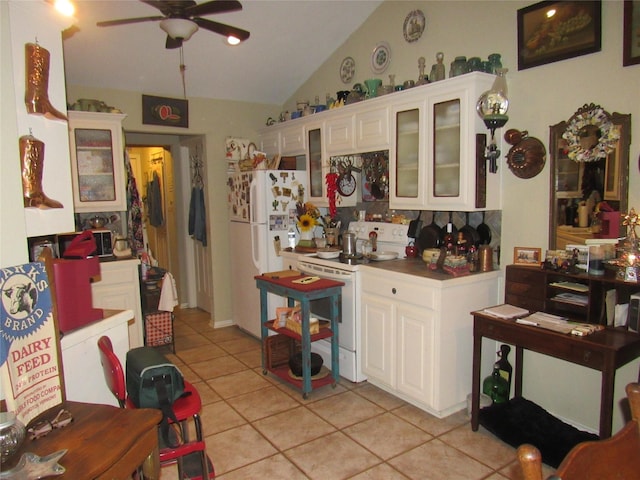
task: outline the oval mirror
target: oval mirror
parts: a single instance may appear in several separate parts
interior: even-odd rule
[[[550,206],[549,249],[565,249],[567,244],[584,244],[588,238],[608,238],[616,232],[622,237],[625,231],[621,229],[619,214],[610,214],[610,220],[615,219],[616,225],[607,226],[607,232],[603,231],[599,223],[593,221],[599,202],[604,201],[615,212],[626,212],[628,208],[628,181],[631,114],[608,113],[597,105],[591,104],[579,108],[571,118],[550,127]],[[586,215],[579,216],[580,207],[586,208]]]

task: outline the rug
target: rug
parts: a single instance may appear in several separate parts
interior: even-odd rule
[[[540,450],[543,462],[548,465],[557,468],[569,451],[580,442],[599,440],[597,435],[579,430],[555,417],[536,404],[522,397],[512,398],[507,404],[495,405],[479,410],[479,421],[482,426],[502,440],[515,448],[522,444],[527,443],[534,445]]]

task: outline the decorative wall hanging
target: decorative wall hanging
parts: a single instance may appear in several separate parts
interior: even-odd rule
[[[340,68],[340,78],[343,83],[349,83],[354,78],[355,74],[355,60],[351,57],[347,57],[343,59]]]
[[[568,143],[568,157],[577,162],[592,162],[607,158],[608,154],[616,148],[620,134],[619,129],[611,122],[609,114],[599,106],[592,104],[582,106],[569,120],[565,131],[562,136]]]
[[[540,140],[534,137],[528,137],[528,131],[519,131],[515,129],[509,129],[505,134],[505,139],[509,144],[513,145],[507,155],[507,163],[513,174],[520,178],[529,179],[534,177],[541,172],[544,167],[546,158],[546,149]]]
[[[624,5],[624,22],[623,45],[623,66],[627,66],[636,64],[640,64],[640,1],[625,0]]]
[[[143,117],[142,124],[154,125],[173,126],[177,127],[188,128],[188,100],[176,99],[146,95],[142,95],[142,105]]]
[[[409,43],[417,41],[422,35],[426,25],[426,22],[424,14],[420,9],[412,11],[406,16],[403,27],[403,32],[405,40]]]
[[[543,1],[521,9],[517,10],[518,42],[518,69],[521,70],[595,52],[601,51],[601,0],[589,1]]]
[[[372,53],[371,60],[371,69],[374,73],[379,74],[383,73],[388,67],[390,63],[391,57],[391,52],[389,44],[386,42],[380,42],[374,49]]]

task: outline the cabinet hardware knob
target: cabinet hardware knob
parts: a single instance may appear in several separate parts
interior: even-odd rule
[[[395,295],[397,292],[396,288],[394,288],[396,287],[392,288],[392,293]]]

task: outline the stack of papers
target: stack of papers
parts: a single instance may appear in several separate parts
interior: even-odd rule
[[[576,324],[574,323],[569,323],[565,317],[561,317],[541,312],[536,312],[523,319],[518,319],[516,322],[528,325],[536,326],[562,333],[570,333],[575,328]]]
[[[580,306],[586,306],[588,303],[588,297],[584,295],[580,295],[566,292],[568,293],[561,293],[553,297],[552,300],[561,302],[568,303]]]
[[[502,305],[496,306],[484,309],[482,312],[499,318],[510,319],[525,316],[529,314],[529,311],[525,309],[508,304],[504,304]]]
[[[579,292],[589,292],[589,286],[584,284],[573,282],[555,282],[549,284],[552,286],[560,287],[562,288]]]

